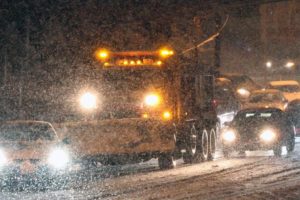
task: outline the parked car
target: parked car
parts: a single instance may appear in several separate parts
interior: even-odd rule
[[[254,81],[248,76],[243,74],[222,74],[217,77],[229,80],[231,82],[232,88],[234,88],[237,98],[239,98],[240,101],[245,101],[250,95],[253,90],[256,90],[261,89],[261,86]]]
[[[244,103],[242,107],[243,109],[248,108],[276,108],[280,109],[284,111],[286,108],[288,104],[288,102],[281,91],[273,89],[266,89],[262,90],[257,90],[253,91],[249,98],[249,100],[245,103]]]
[[[266,88],[269,89],[277,89],[283,92],[283,94],[288,101],[291,101],[296,99],[300,99],[300,86],[298,82],[294,80],[285,80],[283,81],[273,81],[269,82]]]
[[[59,139],[53,127],[50,123],[42,121],[7,121],[0,123],[0,172],[1,180],[0,184],[1,188],[12,185],[15,188],[20,183],[32,182],[40,185],[42,183],[49,183],[58,179],[65,180],[64,176],[68,173],[71,163],[71,156],[63,142]]]
[[[295,127],[295,129],[296,135],[300,136],[300,100],[298,99],[296,100],[294,100],[290,102],[289,103],[287,107],[286,111],[290,119],[293,123]]]
[[[288,152],[294,151],[295,141],[295,133],[293,124],[282,110],[275,108],[257,108],[255,109],[247,109],[239,111],[232,122],[227,127],[223,129],[221,135],[223,147],[223,152],[224,156],[229,156],[231,152],[235,151],[244,152],[248,150],[272,150],[276,156],[280,156],[282,152],[282,146],[286,146]]]

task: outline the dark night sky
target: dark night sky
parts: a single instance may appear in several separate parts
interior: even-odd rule
[[[224,70],[234,71],[238,69],[242,72],[256,72],[260,61],[260,22],[259,5],[263,2],[279,2],[277,1],[243,1],[239,0],[231,1],[213,1],[199,0],[195,1],[173,0],[157,1],[136,0],[126,1],[116,0],[112,1],[108,0],[97,1],[93,0],[86,1],[76,0],[56,0],[52,1],[44,0],[21,0],[17,1],[1,0],[0,41],[2,45],[0,49],[2,53],[1,59],[3,63],[3,52],[5,52],[14,72],[24,68],[24,59],[29,58],[31,66],[43,65],[46,69],[48,65],[60,65],[60,62],[69,63],[70,66],[79,65],[83,63],[91,65],[93,61],[92,55],[96,48],[103,46],[118,50],[139,49],[154,49],[166,44],[170,44],[178,51],[185,49],[204,39],[211,34],[211,30],[200,35],[195,29],[194,17],[199,17],[203,28],[213,17],[212,13],[219,9],[224,20],[228,14],[229,20],[222,34],[222,64]],[[28,33],[29,41],[26,45],[26,33]]]

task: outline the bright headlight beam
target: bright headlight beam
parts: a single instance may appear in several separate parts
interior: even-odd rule
[[[80,105],[82,108],[90,110],[96,108],[97,104],[97,99],[95,95],[89,92],[87,92],[83,94],[80,98]]]
[[[6,164],[7,163],[7,159],[5,154],[3,150],[0,150],[0,167]]]
[[[229,131],[225,131],[222,135],[223,140],[227,141],[228,142],[233,142],[236,138],[235,132],[232,130],[227,130]]]
[[[147,106],[157,106],[160,102],[160,97],[158,95],[154,94],[150,94],[146,96],[144,101]]]
[[[266,142],[270,142],[274,140],[276,136],[275,132],[273,130],[267,129],[265,131],[264,129],[260,135],[260,139]]]
[[[48,160],[48,164],[57,169],[61,169],[65,167],[68,163],[70,160],[69,155],[66,150],[58,148],[53,150],[52,150],[50,154],[49,155]]]
[[[250,93],[247,89],[243,88],[241,88],[237,90],[238,94],[244,97],[248,97],[250,94]]]

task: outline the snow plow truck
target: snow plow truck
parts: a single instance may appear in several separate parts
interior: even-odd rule
[[[93,116],[93,120],[88,120],[79,123],[75,122],[64,123],[73,151],[83,160],[90,164],[99,162],[104,165],[111,165],[142,162],[158,157],[159,168],[163,169],[175,167],[175,159],[183,158],[185,163],[195,163],[213,159],[216,149],[218,125],[218,120],[214,107],[214,74],[212,68],[196,65],[186,65],[180,64],[180,58],[171,50],[167,48],[153,51],[129,51],[115,52],[103,49],[97,51],[96,55],[101,64],[99,72],[101,76],[101,85],[98,91],[98,104],[94,106],[96,99],[90,94],[86,94],[82,101],[83,106],[87,103],[86,109],[98,109]]]

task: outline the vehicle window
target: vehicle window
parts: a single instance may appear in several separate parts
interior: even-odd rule
[[[31,125],[9,124],[5,124],[0,126],[0,140],[19,141],[26,141],[47,140],[54,140],[55,136],[55,134],[50,126],[44,125]]]
[[[277,94],[269,93],[265,93],[261,94],[253,94],[250,98],[249,102],[253,103],[264,102],[272,102],[281,101],[283,100],[281,95]]]
[[[238,121],[242,121],[251,119],[252,120],[258,120],[262,119],[260,120],[269,119],[273,119],[277,118],[281,116],[281,114],[277,112],[242,112],[237,114],[236,119]]]
[[[300,91],[300,87],[297,85],[283,85],[281,86],[272,86],[269,88],[276,89],[277,89],[283,92],[287,92],[291,93],[294,92],[298,92]]]

